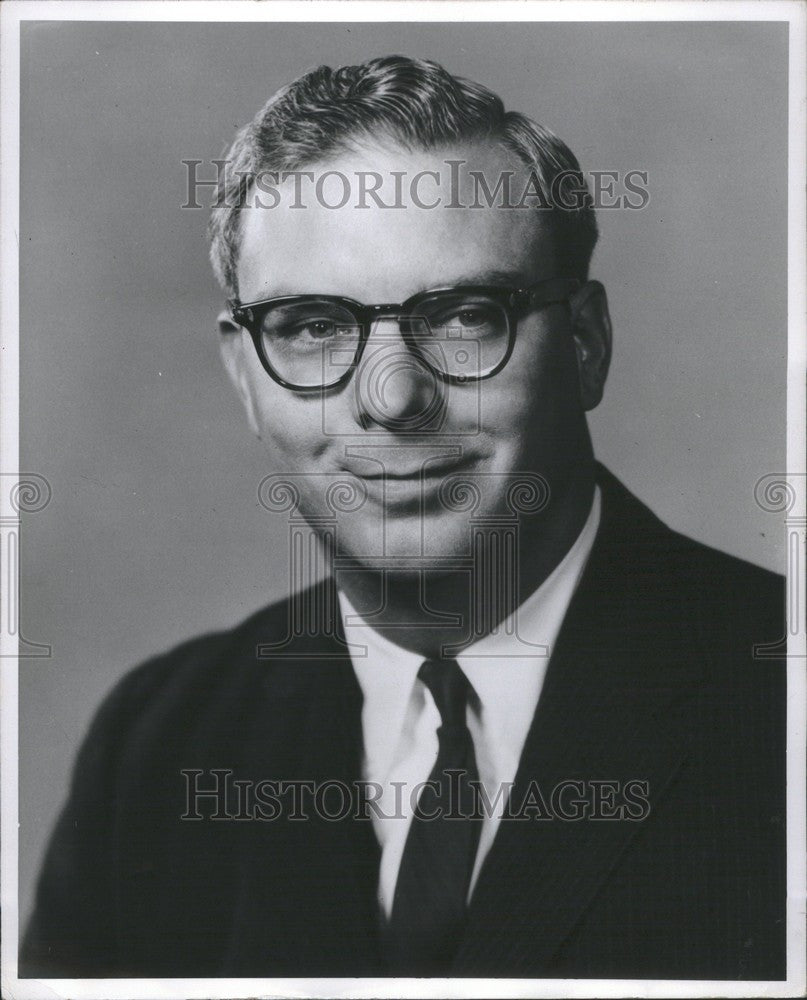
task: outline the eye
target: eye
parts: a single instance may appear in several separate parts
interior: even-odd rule
[[[309,321],[299,324],[290,331],[290,335],[315,340],[322,340],[335,336],[338,332],[337,327],[333,320],[325,319],[307,320]]]
[[[274,326],[268,335],[276,339],[306,344],[336,339],[338,337],[355,336],[356,325],[327,317],[313,318],[308,317],[294,322],[288,322]]]
[[[489,336],[497,332],[506,324],[503,313],[496,305],[483,301],[475,302],[466,300],[453,303],[442,303],[427,315],[428,320],[433,334],[439,336],[462,331],[476,337]]]
[[[456,316],[458,324],[466,328],[476,328],[488,322],[490,318],[485,309],[481,307],[468,307],[458,312]]]

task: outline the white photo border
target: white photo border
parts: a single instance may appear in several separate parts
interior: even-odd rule
[[[27,21],[252,22],[385,22],[518,21],[554,22],[776,21],[789,23],[788,340],[788,475],[805,479],[805,375],[807,359],[805,274],[807,270],[805,175],[806,119],[805,45],[807,6],[797,0],[770,0],[764,3],[741,0],[531,0],[467,0],[424,0],[372,2],[365,0],[277,0],[271,4],[206,0],[67,0],[7,0],[0,7],[0,44],[2,111],[0,135],[0,245],[2,249],[0,392],[0,471],[6,483],[19,476],[19,235],[20,24]],[[676,980],[360,979],[165,979],[23,980],[17,979],[18,922],[18,636],[10,620],[0,628],[0,727],[2,810],[2,995],[19,1000],[63,997],[114,1000],[118,998],[379,997],[791,997],[805,994],[807,843],[805,832],[805,735],[807,728],[804,621],[801,615],[799,633],[788,635],[787,980],[770,982]],[[790,593],[803,602],[805,592],[805,488],[796,491],[796,507],[789,512],[800,546],[788,564]],[[17,599],[19,582],[15,554],[4,530],[0,573],[6,592],[0,612],[5,613]],[[12,527],[18,515],[8,502],[9,489],[0,490],[0,524]]]

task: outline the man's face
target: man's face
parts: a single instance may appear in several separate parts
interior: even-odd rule
[[[396,317],[382,317],[373,327],[359,367],[347,384],[322,393],[297,393],[280,386],[267,375],[246,332],[227,331],[223,343],[224,359],[245,403],[252,426],[271,450],[273,468],[294,481],[306,519],[334,517],[329,485],[349,481],[366,499],[356,511],[338,513],[338,551],[370,565],[381,556],[395,556],[411,567],[438,557],[468,556],[469,517],[513,516],[508,497],[517,478],[542,476],[550,488],[550,504],[560,502],[577,465],[585,458],[588,439],[583,410],[593,404],[582,398],[578,368],[584,352],[565,304],[555,304],[521,315],[512,355],[503,370],[489,379],[449,385],[427,370],[408,350]],[[527,286],[559,274],[552,238],[535,211],[482,208],[385,208],[366,198],[367,207],[357,208],[355,194],[342,209],[326,208],[309,185],[297,210],[291,180],[281,187],[282,201],[275,209],[244,209],[238,273],[240,302],[247,303],[283,295],[312,294],[344,296],[366,304],[399,303],[425,290],[461,285]],[[342,172],[355,188],[357,172],[375,171],[388,180],[392,171],[405,172],[407,181],[422,170],[441,174],[439,192],[447,202],[449,160],[467,160],[467,169],[483,171],[491,190],[501,172],[514,170],[513,157],[490,145],[471,145],[435,152],[369,149],[343,155],[311,170]],[[460,481],[471,482],[479,493],[477,505],[465,503]],[[438,189],[422,184],[420,197],[428,204]],[[326,188],[325,200],[334,205],[339,198]]]

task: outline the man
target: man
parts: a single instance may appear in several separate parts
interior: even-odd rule
[[[754,646],[781,637],[782,587],[770,574],[672,533],[594,460],[585,416],[601,399],[610,359],[611,331],[604,289],[587,274],[598,230],[576,159],[562,142],[484,89],[425,62],[390,56],[336,71],[320,67],[275,95],[234,143],[212,220],[212,260],[231,304],[220,318],[221,353],[253,430],[267,443],[280,474],[264,483],[270,509],[288,501],[320,540],[329,565],[328,579],[228,631],[194,640],[129,674],[104,704],[81,751],[71,795],[52,841],[23,950],[23,974],[42,976],[452,976],[772,979],[784,977],[784,685],[781,667],[754,658]]]

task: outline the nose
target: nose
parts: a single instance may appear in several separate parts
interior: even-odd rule
[[[396,318],[376,320],[371,330],[354,380],[358,422],[366,429],[374,425],[400,433],[433,429],[439,426],[445,403],[445,385],[408,346]]]

